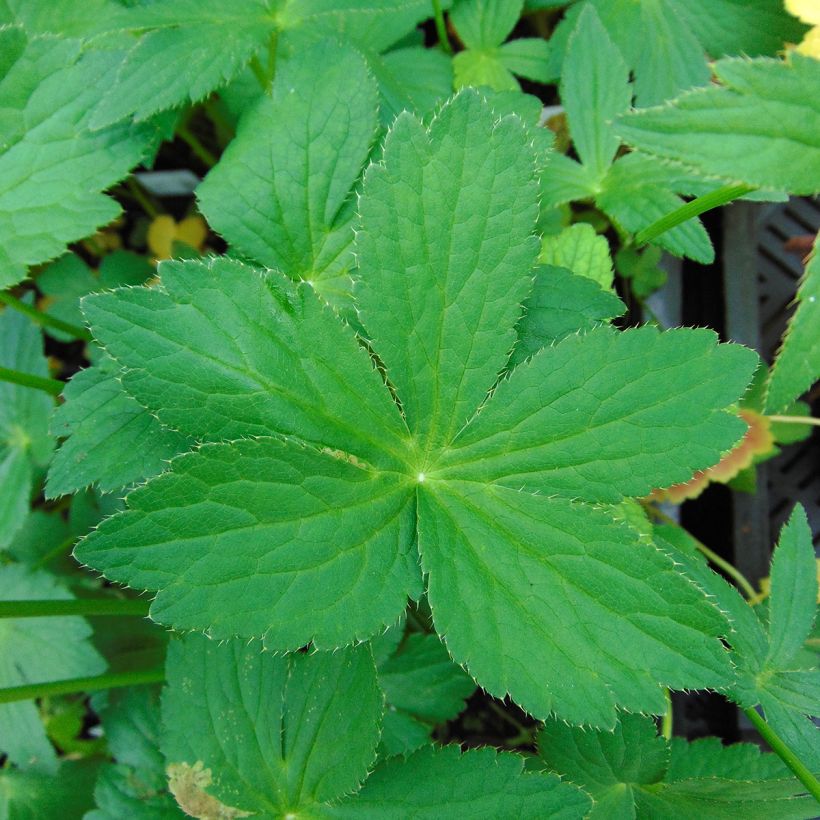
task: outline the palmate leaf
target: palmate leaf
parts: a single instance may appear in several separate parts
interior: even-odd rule
[[[239,253],[258,263],[288,273],[292,278],[310,280],[323,298],[337,306],[349,297],[351,280],[354,204],[352,189],[359,178],[375,137],[377,125],[378,91],[362,57],[349,48],[325,41],[295,55],[280,68],[270,96],[263,96],[252,111],[242,118],[238,133],[219,162],[197,191],[200,208],[211,224]]]
[[[714,72],[723,85],[700,89],[684,94],[665,106],[636,111],[622,116],[615,127],[626,142],[658,157],[679,162],[704,174],[759,187],[810,195],[820,190],[820,108],[815,91],[820,83],[820,61],[793,52],[788,60],[760,59],[723,59],[714,64]]]
[[[357,242],[359,315],[379,360],[378,372],[346,326],[305,286],[224,260],[165,264],[159,288],[123,290],[86,299],[86,312],[97,336],[124,369],[124,388],[164,423],[211,444],[173,462],[170,471],[129,496],[130,510],[105,522],[77,548],[77,556],[113,579],[157,592],[152,616],[173,626],[211,631],[216,636],[264,636],[269,649],[293,649],[315,639],[320,646],[338,646],[375,634],[399,618],[405,599],[420,592],[418,544],[437,628],[454,658],[495,695],[512,694],[541,717],[551,712],[611,727],[619,702],[634,710],[663,711],[662,685],[720,686],[729,683],[729,667],[718,637],[728,629],[717,611],[662,553],[638,542],[632,530],[591,505],[682,480],[714,462],[743,435],[743,423],[725,410],[742,391],[757,361],[752,351],[720,345],[709,331],[597,330],[569,336],[514,368],[486,399],[509,360],[539,247],[532,231],[538,214],[533,152],[525,127],[515,116],[497,120],[475,91],[458,94],[427,127],[402,114],[385,140],[384,160],[366,174]]]
[[[573,786],[561,783],[555,775],[523,774],[523,759],[490,751],[460,753],[459,749],[424,750],[406,760],[398,758],[367,776],[375,757],[383,708],[373,657],[367,645],[331,653],[295,654],[284,658],[260,651],[259,644],[236,641],[220,644],[195,634],[171,643],[163,701],[164,735],[161,745],[171,772],[171,786],[181,806],[196,816],[242,817],[246,811],[261,819],[292,815],[318,817],[436,817],[448,806],[472,816],[581,817],[590,800]],[[357,794],[352,794],[367,777],[367,785]]]
[[[705,820],[731,820],[740,816],[756,820],[767,820],[772,817],[802,819],[811,815],[814,800],[774,754],[762,754],[752,743],[723,747],[715,737],[688,743],[679,737],[668,742],[657,735],[654,721],[640,716],[622,714],[613,733],[582,731],[555,720],[548,721],[538,738],[540,757],[546,767],[581,787],[594,798],[593,811],[587,816],[592,820],[607,818],[635,818],[639,820],[670,820],[683,817],[699,817]]]
[[[90,110],[99,98],[107,78],[121,57],[116,51],[97,51],[80,56],[81,41],[42,37],[28,39],[19,28],[0,29],[0,50],[4,55],[5,74],[0,81],[0,239],[0,287],[11,286],[24,278],[27,266],[44,262],[60,254],[67,243],[80,239],[117,216],[120,210],[116,202],[100,192],[120,180],[145,157],[157,134],[152,124],[115,126],[92,132],[89,128]]]

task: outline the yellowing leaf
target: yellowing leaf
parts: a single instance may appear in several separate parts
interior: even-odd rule
[[[149,226],[147,236],[147,243],[149,248],[158,260],[171,258],[174,254],[174,242],[180,242],[198,251],[202,251],[207,235],[207,228],[203,219],[197,215],[186,217],[180,222],[176,222],[172,216],[163,214],[156,217]]]

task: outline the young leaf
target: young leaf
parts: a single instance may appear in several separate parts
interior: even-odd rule
[[[578,276],[591,279],[604,289],[611,289],[613,282],[612,261],[607,240],[604,236],[598,236],[591,224],[577,223],[565,229],[555,236],[543,236],[539,261],[545,264],[569,269]]]
[[[369,167],[365,181],[366,191],[360,203],[361,227],[356,237],[359,266],[355,291],[363,322],[401,398],[405,416],[424,453],[451,439],[478,406],[508,357],[514,341],[513,328],[529,286],[528,274],[535,262],[538,244],[531,233],[537,214],[533,156],[527,149],[528,135],[518,118],[507,117],[497,122],[477,93],[465,90],[438,114],[428,132],[410,115],[401,115],[386,138],[383,163]]]
[[[805,794],[802,786],[774,754],[762,754],[751,743],[724,747],[713,738],[688,743],[678,737],[669,743],[657,735],[653,720],[641,716],[623,714],[613,733],[583,731],[554,720],[548,721],[538,738],[540,756],[546,767],[580,786],[594,798],[591,820],[615,817],[654,818],[697,817],[707,820],[728,820],[741,816],[755,820],[767,820],[773,816],[801,820],[811,813],[812,797]]]
[[[97,131],[89,130],[89,113],[120,56],[117,51],[92,51],[80,56],[80,41],[26,37],[19,28],[0,29],[0,51],[11,56],[5,63],[6,73],[0,81],[0,109],[4,110],[0,131],[0,287],[7,287],[25,278],[27,266],[44,262],[58,255],[68,243],[84,237],[119,214],[119,205],[100,193],[123,177],[144,158],[156,136],[152,125],[122,125]]]
[[[463,42],[468,49],[491,49],[503,43],[519,19],[523,5],[522,0],[457,0],[450,13],[450,20],[457,30]]]
[[[771,372],[766,399],[766,407],[769,412],[782,412],[820,377],[820,335],[817,331],[820,321],[820,255],[816,241],[813,254],[806,268],[796,296],[797,308],[790,322]]]
[[[6,548],[27,517],[35,470],[47,465],[54,443],[48,434],[49,418],[54,407],[52,398],[41,391],[3,381],[0,385],[0,520],[0,550]],[[42,336],[37,328],[28,318],[17,312],[7,308],[0,313],[0,366],[41,377],[48,377],[48,367],[43,352]]]
[[[125,392],[119,380],[118,367],[105,357],[100,364],[75,374],[63,392],[64,403],[54,411],[51,426],[52,435],[65,439],[56,454],[49,469],[45,495],[50,498],[74,492],[85,487],[95,485],[105,492],[110,492],[144,480],[162,471],[171,457],[190,448],[191,441],[183,435],[167,428]]]
[[[820,191],[820,108],[815,91],[820,83],[820,61],[793,53],[788,61],[769,59],[723,59],[714,64],[714,72],[724,85],[699,89],[683,95],[666,106],[637,111],[621,116],[616,130],[625,141],[647,152],[695,168],[701,173],[760,187],[808,195]]]
[[[281,270],[293,278],[309,280],[326,300],[337,305],[349,298],[352,236],[352,189],[361,174],[376,133],[378,98],[376,86],[362,57],[350,49],[325,41],[287,60],[278,71],[271,96],[264,96],[241,121],[238,132],[222,159],[197,190],[200,207],[212,226],[239,252],[262,265]]]
[[[98,674],[105,670],[105,661],[90,644],[91,629],[81,617],[0,619],[0,688]],[[33,701],[21,701],[0,705],[0,752],[19,765],[54,773],[57,767],[57,759],[53,748],[49,742]],[[0,600],[55,599],[69,599],[73,597],[48,574],[42,571],[31,572],[21,565],[10,564],[0,567]]]
[[[193,796],[180,789],[186,774],[197,768],[207,782],[206,793],[224,805],[267,817],[282,817],[350,793],[366,778],[378,740],[383,700],[377,684],[372,654],[367,646],[330,653],[298,654],[282,657],[261,651],[257,642],[232,641],[221,645],[197,634],[170,643],[167,667],[167,685],[162,698],[163,731],[161,746],[172,775],[172,789],[183,809]]]

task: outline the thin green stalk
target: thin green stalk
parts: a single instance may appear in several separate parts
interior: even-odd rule
[[[641,246],[669,230],[705,212],[728,203],[756,189],[747,185],[728,185],[694,199],[666,215],[635,235],[635,244]]]
[[[668,688],[664,688],[664,693],[667,705],[666,711],[662,717],[661,724],[661,735],[667,740],[671,740],[673,735],[673,707],[670,690]]]
[[[28,600],[0,600],[0,618],[18,618],[68,616],[146,616],[150,605],[147,601],[128,599],[104,598],[106,599]]]
[[[757,594],[754,588],[744,575],[731,564],[693,536],[687,530],[687,533],[697,548],[709,560],[734,580],[737,585],[742,589],[747,598],[754,598]],[[652,505],[644,505],[645,509],[660,522],[683,529],[679,523]]]
[[[812,795],[820,804],[820,782],[809,769],[794,753],[754,708],[743,710],[761,736],[775,753],[779,756]]]
[[[90,677],[69,679],[4,688],[0,688],[0,704],[58,695],[82,693],[108,689],[157,683],[164,681],[165,675],[163,667],[142,670],[113,673]]]
[[[33,564],[33,569],[40,569],[46,567],[53,560],[69,551],[73,547],[77,540],[75,536],[70,536],[47,552]]]
[[[56,396],[60,394],[64,388],[64,383],[58,380],[34,375],[2,367],[0,367],[0,381],[8,382],[35,389],[41,390]]]
[[[257,55],[253,55],[250,61],[249,66],[264,92],[267,93],[269,88],[267,74]]]
[[[453,50],[448,38],[446,26],[440,0],[432,0],[432,5],[434,14],[435,24],[440,46],[448,54],[453,54]]]
[[[268,64],[266,73],[268,88],[272,86],[275,77],[278,42],[278,32],[274,31],[270,37],[268,45]]]
[[[151,219],[155,219],[159,215],[160,210],[146,193],[138,182],[133,177],[129,177],[126,181],[126,188],[143,210]]]
[[[213,167],[217,163],[218,158],[204,146],[188,127],[186,124],[181,124],[176,128],[176,133],[189,147],[194,154],[198,158],[209,168]]]
[[[0,302],[27,316],[40,325],[54,328],[83,341],[91,341],[93,336],[84,328],[64,321],[41,311],[6,292],[0,292]]]
[[[766,416],[770,421],[778,423],[811,425],[814,426],[820,426],[820,418],[805,416],[775,415]]]

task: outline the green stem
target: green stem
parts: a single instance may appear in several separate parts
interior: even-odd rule
[[[186,124],[181,124],[176,128],[176,133],[189,147],[196,157],[208,167],[211,168],[217,163],[218,158],[204,146]]]
[[[86,329],[49,315],[5,292],[0,292],[0,302],[27,316],[40,325],[54,328],[83,341],[92,341],[92,336]]]
[[[275,77],[276,69],[276,63],[278,43],[278,32],[274,31],[270,37],[268,45],[268,63],[266,75],[267,79],[267,84],[268,90],[272,85]]]
[[[704,555],[716,566],[733,579],[738,586],[742,589],[747,598],[754,598],[757,594],[754,588],[744,575],[731,564],[689,533],[686,531],[697,549]],[[679,523],[652,505],[644,505],[645,509],[660,522],[683,529]]]
[[[793,752],[754,708],[743,710],[761,736],[771,748],[783,761],[813,796],[820,803],[820,782],[809,769]]]
[[[253,55],[250,60],[249,67],[259,83],[263,91],[266,93],[268,92],[268,79],[267,74],[260,61],[257,55]]]
[[[668,688],[664,688],[664,692],[667,705],[667,709],[662,718],[661,725],[661,734],[667,741],[672,739],[673,731],[673,708],[670,690]]]
[[[766,417],[774,422],[780,423],[809,425],[816,426],[820,426],[820,418],[808,416],[773,415],[770,415]]]
[[[163,682],[165,677],[164,669],[160,668],[105,674],[104,675],[31,684],[0,689],[0,704],[57,695],[72,694]]]
[[[139,183],[133,177],[129,177],[126,181],[126,188],[147,215],[153,220],[159,215],[160,210],[145,192]]]
[[[705,212],[730,202],[756,189],[747,185],[728,185],[694,199],[688,202],[679,208],[671,212],[636,234],[635,239],[635,244],[641,246],[676,226]]]
[[[436,30],[441,48],[448,54],[453,54],[453,50],[448,38],[446,26],[440,0],[432,0],[432,5],[434,14]]]
[[[0,381],[8,382],[44,391],[56,396],[60,394],[64,387],[64,383],[58,380],[39,376],[1,367],[0,368]]]
[[[77,541],[77,537],[71,536],[47,552],[33,564],[33,569],[40,569],[46,567],[53,560],[69,551]]]
[[[35,600],[0,600],[0,618],[17,618],[67,616],[147,616],[150,604],[146,601],[129,599],[100,598],[99,599]]]

